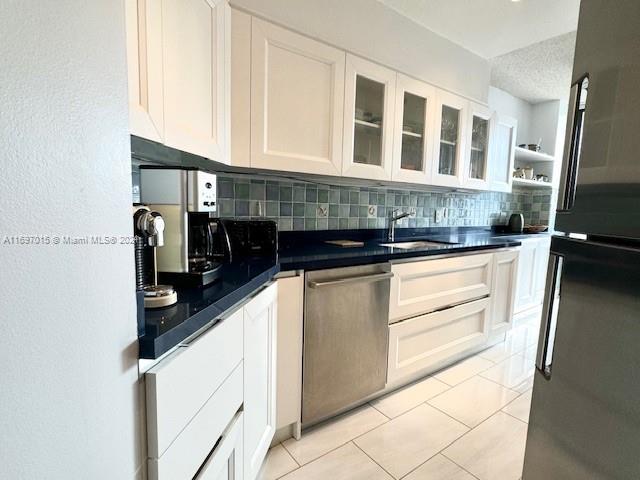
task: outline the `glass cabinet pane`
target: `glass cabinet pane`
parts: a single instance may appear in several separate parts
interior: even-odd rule
[[[385,85],[358,75],[356,81],[354,144],[354,163],[382,166],[382,132],[384,111]]]
[[[486,176],[485,167],[487,155],[488,143],[488,126],[489,120],[474,116],[473,116],[472,129],[472,137],[470,153],[469,174],[469,178],[476,179],[485,179]]]
[[[441,130],[440,141],[439,174],[457,176],[457,166],[456,164],[459,132],[459,124],[460,110],[444,105],[442,107]]]
[[[495,153],[492,157],[492,178],[499,182],[508,183],[512,173],[509,171],[512,140],[513,128],[504,124],[499,123],[496,125],[494,153]]]
[[[423,171],[425,129],[426,99],[408,92],[404,92],[403,111],[402,137],[401,160],[401,168],[406,170]]]

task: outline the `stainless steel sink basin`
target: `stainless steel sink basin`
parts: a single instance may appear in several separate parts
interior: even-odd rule
[[[380,243],[381,246],[402,249],[432,249],[441,247],[445,245],[451,245],[451,243],[444,242],[424,241],[406,241],[404,242]]]

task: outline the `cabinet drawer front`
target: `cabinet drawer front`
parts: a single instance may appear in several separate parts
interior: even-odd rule
[[[223,434],[219,442],[195,478],[195,480],[240,480],[243,478],[242,467],[242,449],[243,413],[239,412],[234,419],[232,423]]]
[[[211,466],[212,457],[207,458],[214,448],[242,404],[243,394],[243,366],[241,362],[191,421],[187,425],[170,446],[159,458],[150,458],[149,463],[149,480],[172,480],[186,478],[193,478],[203,464]]]
[[[419,372],[427,373],[428,369],[444,362],[448,358],[475,346],[483,344],[488,337],[490,299],[486,298],[404,321],[390,326],[389,350],[388,383],[392,383],[403,378]]]
[[[443,308],[489,295],[491,283],[493,254],[480,254],[399,264],[393,264],[392,269],[394,276],[391,281],[390,308],[390,323]]]
[[[146,384],[148,451],[150,457],[159,457],[241,361],[243,356],[243,317],[242,310],[238,310],[229,317],[221,321],[186,347],[181,347],[174,353],[147,372],[145,376]]]

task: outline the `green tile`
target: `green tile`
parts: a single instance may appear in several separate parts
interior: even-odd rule
[[[235,199],[238,200],[240,199],[245,200],[249,199],[250,193],[250,184],[248,183],[235,183],[234,186],[234,191]]]
[[[329,207],[329,217],[332,218],[338,218],[339,216],[339,205],[335,204],[330,204]]]
[[[343,204],[339,205],[339,217],[342,218],[348,218],[350,213],[350,205],[341,205]]]
[[[280,205],[280,216],[283,217],[288,217],[292,216],[292,204],[289,202],[282,202],[281,200]]]
[[[329,228],[328,225],[328,218],[319,218],[318,220],[317,218],[317,223],[316,228],[319,230],[326,230]]]
[[[305,196],[305,187],[298,186],[294,186],[292,192],[292,200],[295,202],[304,202],[306,197]]]
[[[249,215],[249,201],[247,200],[236,200],[235,203],[235,215],[239,217],[248,217]]]
[[[356,191],[350,191],[350,195],[349,196],[350,200],[350,204],[354,205],[358,205],[359,203],[359,199],[360,193]]]
[[[305,206],[305,218],[316,218],[316,206],[318,206],[314,203],[306,203]]]
[[[288,231],[293,230],[293,219],[289,218],[280,218],[278,221],[278,229],[281,231]]]
[[[349,219],[347,218],[339,218],[339,229],[344,230],[349,228],[349,223],[348,225]]]
[[[292,200],[292,187],[288,186],[281,186],[280,189],[279,193],[280,197],[279,199],[280,201],[291,202]]]
[[[305,204],[303,203],[293,203],[293,216],[296,217],[304,217],[305,213]]]
[[[317,228],[317,224],[316,219],[305,218],[305,230],[316,230]]]
[[[328,226],[329,230],[336,230],[340,228],[339,225],[339,219],[337,218],[329,218],[328,221]]]
[[[359,199],[359,204],[362,205],[369,205],[369,192],[360,192]]]
[[[341,189],[340,192],[340,204],[349,204],[350,202],[350,194],[349,190],[345,189]]]
[[[317,202],[320,203],[329,203],[329,190],[323,189],[319,189],[318,191],[317,198]]]
[[[340,190],[333,188],[329,190],[329,203],[334,204],[339,204],[340,202]]]
[[[368,206],[366,206],[360,205],[358,211],[358,216],[361,218],[366,218],[368,215]]]
[[[305,219],[301,218],[293,218],[293,230],[297,231],[304,230],[305,224]]]
[[[269,217],[277,217],[279,214],[279,202],[270,201],[266,201],[266,215]]]
[[[265,190],[266,192],[265,183],[261,184],[251,183],[250,186],[250,198],[253,200],[265,200]]]
[[[217,189],[218,187],[217,196],[220,198],[234,198],[234,186],[232,180],[218,180]]]
[[[219,202],[220,210],[219,214],[223,217],[231,217],[235,216],[235,203],[233,199],[220,199]]]
[[[266,200],[270,200],[275,201],[279,200],[279,185],[277,184],[271,184],[267,183],[266,188]]]
[[[359,206],[357,205],[352,205],[350,206],[349,217],[352,218],[357,218],[359,215]]]
[[[317,202],[317,195],[318,191],[316,187],[308,186],[306,188],[306,192],[305,196],[306,202],[313,202],[313,203]]]

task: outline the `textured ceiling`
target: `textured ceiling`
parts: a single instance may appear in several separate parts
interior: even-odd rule
[[[575,31],[509,53],[490,60],[492,68],[491,79],[491,84],[531,103],[536,103],[548,100],[568,97],[571,81],[576,36]]]
[[[430,30],[460,45],[484,58],[491,58],[576,30],[580,0],[520,0],[515,2],[510,0],[377,0]]]

